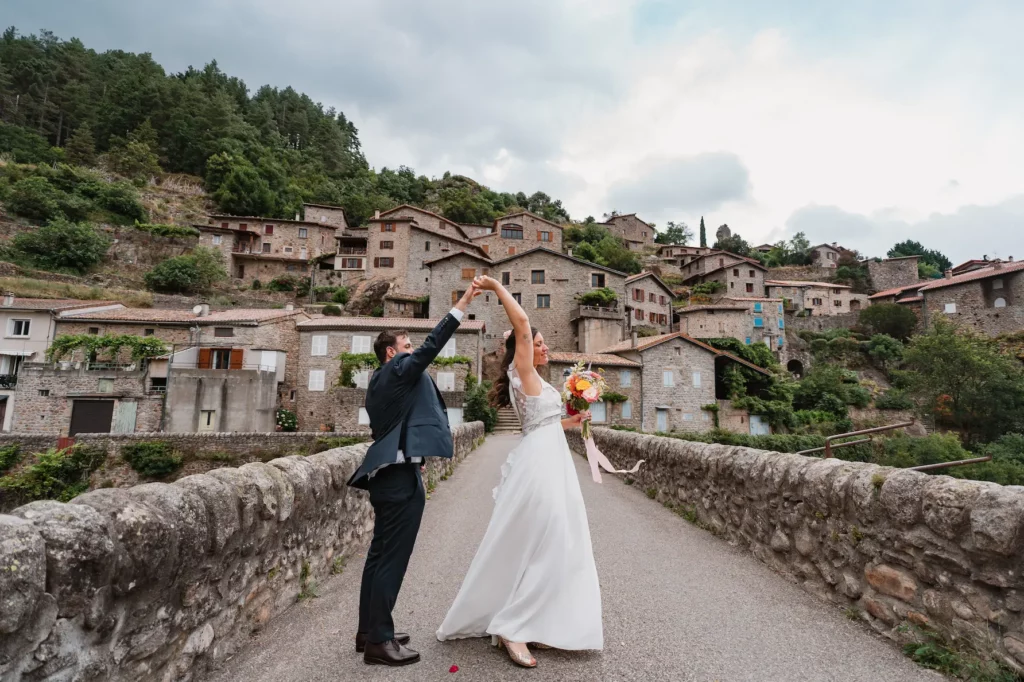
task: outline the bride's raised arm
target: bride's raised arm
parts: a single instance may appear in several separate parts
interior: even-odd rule
[[[526,394],[534,396],[540,395],[542,388],[541,380],[534,367],[534,341],[531,325],[527,315],[522,307],[500,282],[488,276],[479,276],[473,282],[481,289],[495,292],[504,308],[512,326],[512,332],[515,336],[516,350],[513,363],[523,384],[523,389]]]

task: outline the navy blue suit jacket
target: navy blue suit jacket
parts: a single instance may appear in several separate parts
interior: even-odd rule
[[[362,489],[367,489],[370,474],[383,466],[396,463],[404,432],[404,454],[408,457],[432,457],[451,458],[453,454],[453,443],[445,404],[440,392],[426,370],[461,324],[449,313],[439,323],[421,346],[411,353],[399,354],[376,371],[369,382],[365,403],[374,440],[361,465],[349,480],[348,485]]]

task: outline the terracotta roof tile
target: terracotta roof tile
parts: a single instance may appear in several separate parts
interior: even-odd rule
[[[693,312],[712,310],[725,310],[743,312],[749,311],[749,307],[741,305],[717,304],[708,304],[704,305],[694,305],[678,307],[673,310],[677,314],[687,314]]]
[[[1024,270],[1024,261],[997,263],[992,266],[972,271],[949,278],[938,279],[921,286],[920,291],[929,291],[999,276]]]
[[[900,293],[919,289],[928,282],[920,282],[915,284],[894,288],[879,292],[870,296],[869,299],[883,298],[896,295]]]
[[[504,215],[495,219],[494,224],[496,227],[498,221],[525,215],[563,230],[565,225],[548,220],[536,214],[529,211],[520,211],[520,212]]]
[[[616,355],[607,353],[587,353],[565,352],[549,352],[548,356],[549,362],[558,363],[576,364],[581,361],[598,367],[603,366],[628,367],[641,367],[640,363],[626,359]]]
[[[784,299],[780,298],[756,297],[733,297],[724,297],[724,300],[751,302],[771,302],[782,303]]]
[[[602,353],[620,353],[632,351],[643,351],[676,338],[685,341],[702,348],[716,355],[728,358],[767,376],[772,376],[769,371],[730,353],[720,350],[680,332],[667,334],[639,339],[634,349],[631,339],[604,349]]]
[[[624,277],[625,278],[629,274],[577,258],[568,255],[542,246],[539,246],[492,262],[495,266],[530,255],[538,252],[542,252],[559,257],[590,268],[600,270]]]
[[[19,297],[15,297],[12,306],[2,306],[9,309],[28,310],[43,310],[54,311],[69,310],[79,308],[88,308],[118,305],[116,301],[103,301],[68,299],[23,298]]]
[[[673,297],[676,295],[672,288],[667,285],[662,279],[653,272],[646,271],[627,277],[625,283],[627,284],[644,279],[649,277],[654,279],[659,285]]]
[[[68,321],[74,320],[87,321],[112,321],[150,323],[195,324],[202,326],[213,324],[242,323],[256,324],[281,318],[285,318],[305,313],[300,309],[287,310],[283,309],[231,309],[211,312],[205,316],[198,316],[190,310],[135,308],[120,308],[104,311],[76,313],[72,311],[62,313],[61,319]]]
[[[376,331],[403,329],[411,331],[429,331],[436,327],[439,320],[408,318],[347,317],[323,317],[300,322],[296,325],[300,331],[328,329],[346,329]],[[464,320],[459,327],[459,331],[479,331],[485,329],[485,322],[478,320]]]

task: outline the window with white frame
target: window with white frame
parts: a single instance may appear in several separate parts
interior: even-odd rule
[[[631,401],[627,400],[621,404],[621,415],[623,419],[632,419],[632,405]]]
[[[691,413],[684,413],[683,416],[683,420],[686,421],[693,421],[694,417],[695,416]]]
[[[663,373],[663,387],[674,387],[674,372],[671,370],[664,370]]]
[[[351,351],[353,354],[362,353],[368,353],[372,352],[372,337],[370,336],[352,335]]]
[[[437,372],[437,381],[436,381],[438,389],[442,391],[455,391],[455,372]]]
[[[370,421],[368,413],[366,409],[361,406],[358,410],[358,425],[369,425]]]
[[[627,387],[631,387],[632,381],[632,372],[628,370],[620,371],[620,387],[626,388]]]
[[[212,238],[212,244],[216,246],[217,245],[221,245],[222,241],[222,235],[213,235]]]
[[[325,391],[325,370],[311,370],[309,374],[308,386],[308,390],[313,391]]]
[[[298,237],[301,239],[305,239],[308,237],[308,233],[307,228],[299,228],[298,231]]]
[[[957,312],[956,303],[954,302],[944,304],[944,313],[949,314],[954,314]]]
[[[28,337],[30,334],[31,320],[27,319],[12,319],[10,322],[8,332],[9,336],[16,337]]]
[[[444,358],[448,358],[455,357],[456,353],[456,338],[451,338],[445,345],[441,351],[440,357]]]
[[[602,402],[596,402],[589,405],[593,423],[603,423],[607,421],[607,410],[606,403]]]
[[[356,388],[367,389],[369,380],[371,375],[371,370],[366,369],[353,373],[353,382]]]
[[[697,388],[701,388],[701,371],[694,371],[692,374],[692,381],[693,387]]]
[[[328,335],[314,335],[312,338],[311,356],[326,356],[328,347]]]

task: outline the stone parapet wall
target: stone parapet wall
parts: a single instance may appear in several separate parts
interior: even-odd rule
[[[819,331],[844,328],[853,328],[859,324],[859,312],[851,312],[828,316],[799,316],[787,312],[785,316],[785,323],[787,332],[794,334],[800,330]]]
[[[171,484],[153,483],[126,489],[96,490],[65,504],[49,501],[32,503],[0,517],[0,679],[13,681],[53,679],[100,680],[198,680],[229,657],[272,618],[287,610],[311,584],[342,568],[344,560],[364,548],[372,532],[373,515],[366,494],[345,485],[369,446],[362,444],[305,457],[296,456],[188,477]],[[443,479],[484,436],[483,424],[477,422],[454,428],[455,460],[428,462],[428,476]]]
[[[827,460],[596,428],[595,442],[618,468],[631,467],[639,458],[647,461],[633,477],[633,485],[731,543],[746,548],[768,566],[803,586],[808,592],[855,613],[878,631],[895,638],[903,636],[900,625],[907,623],[931,629],[1024,671],[1024,559],[1024,488],[964,480],[835,459]],[[583,452],[579,432],[567,432],[572,449]]]

